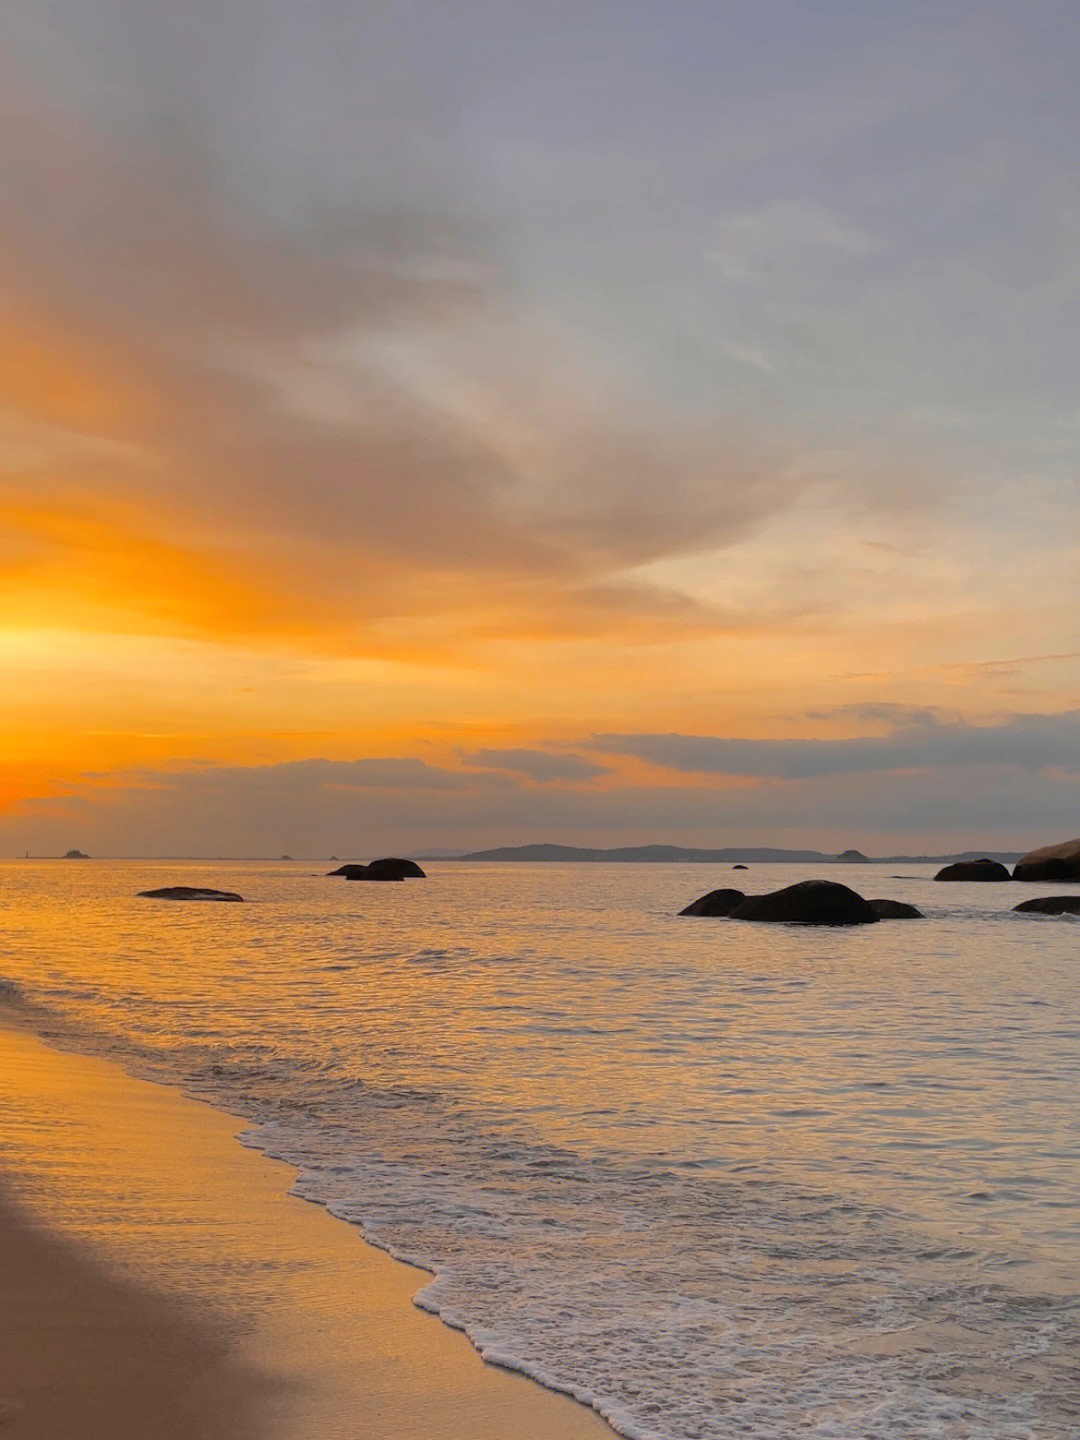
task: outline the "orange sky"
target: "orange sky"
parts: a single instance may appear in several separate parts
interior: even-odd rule
[[[281,45],[251,62],[281,80],[281,108],[245,130],[214,67],[177,69],[169,102],[150,100],[135,75],[152,31],[134,33],[134,71],[118,81],[106,51],[89,44],[77,67],[50,28],[1,35],[3,217],[0,221],[0,665],[0,850],[178,853],[320,853],[529,841],[860,844],[862,849],[1031,842],[1077,829],[1080,719],[1076,425],[1048,379],[1008,411],[988,370],[964,412],[927,383],[935,300],[956,284],[951,251],[914,258],[881,215],[856,218],[827,187],[832,165],[867,132],[857,109],[809,144],[797,185],[779,149],[748,190],[739,172],[686,175],[685,190],[640,198],[650,156],[606,139],[606,193],[584,179],[599,140],[550,134],[489,130],[440,153],[421,119],[423,84],[384,105],[401,124],[383,150],[331,92],[322,136],[284,125],[291,101],[315,101]],[[1034,372],[1019,287],[996,315],[997,340]],[[936,100],[956,130],[936,162],[965,176],[963,131],[944,77]],[[897,161],[885,145],[857,162],[901,203]],[[294,142],[326,193],[297,210]],[[815,336],[814,362],[778,359],[779,332]],[[969,223],[970,265],[992,272],[990,241]],[[692,762],[656,736],[712,741]],[[696,120],[670,112],[672,155]],[[338,146],[357,141],[356,173],[340,169]],[[970,357],[989,353],[970,321]],[[902,328],[920,314],[922,349]]]

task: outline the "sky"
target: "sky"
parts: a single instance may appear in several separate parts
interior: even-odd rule
[[[1080,96],[1075,5],[855,0],[310,0],[46,0],[0,12],[0,854],[365,856],[518,843],[772,845],[866,850],[1021,849],[1080,834]]]

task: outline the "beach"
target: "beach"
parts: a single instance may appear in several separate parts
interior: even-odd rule
[[[5,1117],[0,1151],[5,1185],[0,1221],[0,1429],[10,1440],[197,1440],[291,1440],[295,1437],[393,1436],[398,1440],[595,1440],[611,1431],[595,1414],[525,1378],[485,1364],[465,1338],[410,1303],[426,1276],[366,1244],[356,1229],[288,1193],[295,1171],[237,1143],[241,1122],[165,1086],[133,1078],[116,1064],[50,1047],[25,1028],[0,1026],[0,1105]]]

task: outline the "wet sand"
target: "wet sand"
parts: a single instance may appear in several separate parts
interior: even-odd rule
[[[410,1303],[426,1277],[366,1244],[356,1229],[287,1193],[296,1172],[237,1143],[241,1123],[166,1087],[131,1078],[113,1063],[53,1049],[24,1029],[0,1026],[0,1162],[5,1184],[0,1211],[0,1429],[3,1440],[219,1440],[362,1440],[610,1440],[612,1431],[592,1412],[527,1380],[483,1363],[467,1340]]]
[[[238,1363],[227,1336],[167,1299],[116,1278],[70,1243],[34,1228],[13,1205],[0,1201],[0,1431],[6,1436],[37,1440],[111,1436],[115,1440],[186,1440],[257,1436],[261,1388],[258,1377]]]

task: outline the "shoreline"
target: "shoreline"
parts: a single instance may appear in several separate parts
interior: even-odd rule
[[[485,1363],[466,1336],[412,1303],[425,1275],[366,1242],[358,1228],[289,1192],[297,1170],[238,1141],[247,1124],[167,1086],[133,1077],[113,1061],[55,1048],[16,1018],[0,1019],[0,1105],[11,1118],[0,1140],[5,1186],[0,1198],[0,1324],[6,1339],[0,1366],[0,1433],[12,1440],[63,1440],[66,1435],[109,1434],[112,1440],[145,1440],[147,1414],[154,1414],[154,1433],[170,1440],[354,1440],[367,1435],[419,1440],[599,1440],[615,1433],[597,1413],[523,1375]]]

